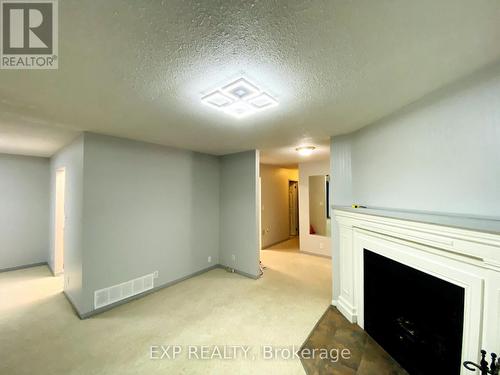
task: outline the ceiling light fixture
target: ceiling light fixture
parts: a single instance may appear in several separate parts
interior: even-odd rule
[[[311,155],[315,148],[314,146],[303,146],[301,147],[297,147],[296,150],[299,154],[303,156],[307,156]]]
[[[200,98],[202,102],[214,108],[224,112],[237,118],[242,118],[255,113],[278,105],[278,101],[268,93],[263,91],[256,85],[244,78],[240,78],[227,84]]]
[[[222,108],[232,103],[233,99],[227,96],[221,92],[219,91],[215,91],[205,96],[200,100],[205,103],[213,106],[218,108]]]

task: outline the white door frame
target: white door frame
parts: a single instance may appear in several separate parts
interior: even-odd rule
[[[64,233],[66,217],[65,210],[65,195],[66,173],[66,169],[64,167],[56,169],[55,184],[55,205],[54,209],[55,214],[54,229],[54,274],[57,275],[63,273],[64,269]]]

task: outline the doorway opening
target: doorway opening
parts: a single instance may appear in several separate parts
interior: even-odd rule
[[[64,272],[64,237],[65,221],[66,217],[65,212],[65,191],[66,173],[65,168],[60,168],[56,170],[55,189],[55,220],[54,251],[54,274],[58,275]]]
[[[318,144],[313,155],[301,156],[294,146],[260,151],[259,170],[260,183],[259,210],[261,249],[260,253],[261,277],[270,286],[269,290],[277,290],[281,293],[304,293],[325,306],[331,305],[332,273],[332,262],[330,258],[329,217],[328,177],[330,173],[329,140],[325,140],[323,144]],[[319,182],[317,187],[315,181]]]
[[[298,212],[298,169],[296,165],[284,166],[260,163],[260,196],[261,210],[260,221],[261,231],[260,236],[262,250],[294,238],[298,242],[299,219]]]

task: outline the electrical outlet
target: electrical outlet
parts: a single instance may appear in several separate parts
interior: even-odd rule
[[[208,256],[208,263],[211,263],[212,261],[212,257],[210,256]]]
[[[322,242],[319,243],[319,248],[322,249],[324,249],[324,243]]]
[[[153,278],[158,278],[159,276],[159,271],[154,271],[153,276]]]

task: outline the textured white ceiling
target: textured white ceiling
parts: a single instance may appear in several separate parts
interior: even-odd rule
[[[390,113],[428,93],[498,60],[500,55],[500,0],[404,0],[246,1],[125,1],[111,0],[101,1],[59,0],[60,45],[58,71],[0,71],[0,151],[51,155],[79,131],[86,130],[217,154],[222,154],[255,148],[270,149],[298,144],[308,138],[321,139],[360,128]],[[243,73],[280,100],[279,106],[246,119],[236,120],[199,103],[201,95]]]

